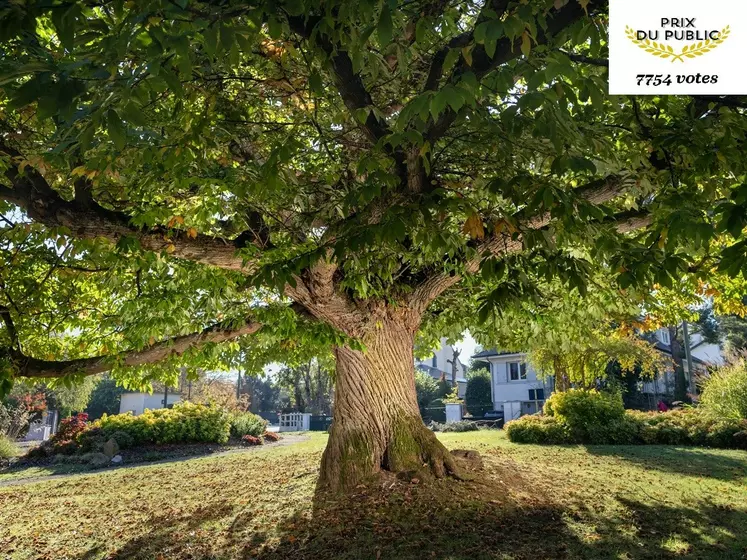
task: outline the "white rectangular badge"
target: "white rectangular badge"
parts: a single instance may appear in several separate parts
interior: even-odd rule
[[[609,94],[669,95],[674,94],[723,95],[747,94],[747,2],[741,0],[609,0]]]

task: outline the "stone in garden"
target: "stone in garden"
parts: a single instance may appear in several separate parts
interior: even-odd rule
[[[103,445],[103,452],[110,458],[116,456],[119,451],[119,447],[117,443],[114,439],[110,439]]]
[[[122,463],[123,459],[121,455],[115,455],[115,456],[111,458],[111,462],[115,464],[117,464]]]

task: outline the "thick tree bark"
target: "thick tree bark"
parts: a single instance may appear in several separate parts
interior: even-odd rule
[[[413,332],[392,320],[378,323],[365,338],[366,350],[362,352],[345,347],[336,348],[336,376],[334,418],[327,447],[323,455],[319,485],[321,489],[337,491],[350,489],[380,472],[427,471],[438,477],[459,472],[452,456],[423,423],[417,404],[414,379]]]

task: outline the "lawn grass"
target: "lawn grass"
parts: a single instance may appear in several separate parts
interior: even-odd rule
[[[510,444],[500,430],[438,435],[449,448],[478,449],[486,465],[475,481],[461,482],[449,479],[414,484],[391,477],[362,488],[347,500],[314,499],[317,467],[326,438],[322,433],[290,446],[103,472],[0,489],[0,558],[20,559],[177,558],[377,559],[586,558],[694,558],[743,559],[747,557],[747,452],[654,446],[628,447],[538,446]]]

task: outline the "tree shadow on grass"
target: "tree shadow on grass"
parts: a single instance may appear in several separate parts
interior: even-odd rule
[[[149,529],[123,544],[114,552],[95,546],[79,560],[136,558],[203,559],[328,560],[435,559],[445,560],[520,559],[664,559],[682,557],[704,559],[733,560],[747,558],[747,510],[704,503],[683,507],[645,503],[610,496],[605,505],[590,502],[564,501],[548,482],[538,485],[509,459],[499,463],[493,462],[472,481],[462,483],[453,479],[404,481],[391,476],[359,488],[346,497],[333,497],[317,492],[311,511],[306,503],[283,509],[276,523],[255,524],[262,507],[238,508],[233,500],[217,501],[181,517],[168,510],[143,522]]]
[[[598,446],[590,445],[585,448],[591,455],[611,457],[615,457],[638,465],[647,469],[655,469],[665,472],[697,477],[704,477],[725,480],[737,480],[741,478],[747,478],[747,453],[741,458],[731,454],[727,455],[723,450],[714,450],[702,448],[666,446],[659,445],[653,446]]]

